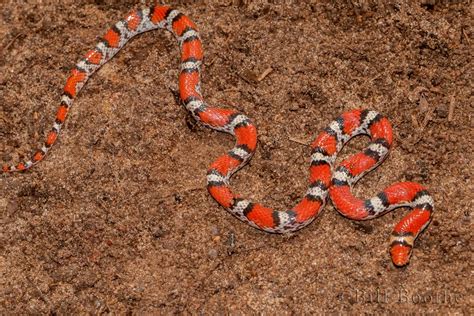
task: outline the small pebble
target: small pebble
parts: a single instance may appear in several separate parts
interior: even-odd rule
[[[213,259],[217,258],[218,255],[218,251],[215,249],[210,249],[208,252],[208,256]]]
[[[439,118],[444,118],[448,117],[448,107],[445,105],[439,105],[436,109],[436,114],[437,114]]]
[[[214,225],[211,229],[211,233],[214,237],[215,236],[219,235],[219,228],[215,226]]]

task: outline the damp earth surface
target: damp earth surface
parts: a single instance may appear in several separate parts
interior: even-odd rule
[[[385,163],[358,182],[353,191],[360,197],[370,197],[395,181],[416,181],[428,187],[436,203],[433,221],[417,241],[408,267],[394,268],[387,249],[391,229],[409,210],[398,209],[376,219],[359,223],[340,217],[330,203],[313,223],[298,233],[280,236],[257,231],[228,214],[207,194],[205,174],[210,162],[233,146],[233,137],[197,125],[175,98],[179,61],[178,44],[168,32],[158,30],[138,36],[87,82],[74,104],[60,138],[45,160],[28,172],[0,176],[0,310],[2,314],[141,313],[278,313],[353,312],[357,313],[414,312],[469,312],[472,307],[471,275],[473,175],[472,38],[471,1],[321,1],[171,1],[167,2],[192,18],[200,30],[205,50],[202,90],[208,103],[240,110],[253,119],[259,130],[259,145],[254,159],[232,178],[233,191],[276,208],[291,208],[306,191],[310,150],[308,144],[330,121],[345,111],[356,108],[376,109],[392,121],[396,143]],[[61,92],[70,69],[93,46],[106,29],[132,9],[150,5],[152,1],[26,1],[0,0],[0,161],[14,162],[27,157],[41,144],[52,123]],[[360,151],[368,142],[362,136],[350,142],[339,157]]]

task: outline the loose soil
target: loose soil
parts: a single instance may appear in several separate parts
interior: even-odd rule
[[[367,222],[349,221],[338,214],[331,205],[308,227],[290,236],[271,235],[252,228],[227,213],[207,194],[205,174],[210,162],[233,145],[233,137],[197,125],[174,99],[179,63],[177,44],[171,35],[163,31],[148,32],[135,39],[91,79],[78,97],[59,142],[44,161],[27,173],[0,176],[0,314],[143,313],[288,313],[341,312],[372,313],[395,312],[472,312],[472,238],[473,164],[472,43],[474,39],[470,1],[341,1],[169,1],[193,19],[201,31],[206,59],[203,71],[203,91],[208,103],[241,110],[254,120],[259,129],[259,148],[251,163],[232,178],[233,190],[275,208],[290,208],[306,190],[311,140],[333,119],[346,110],[361,107],[374,109],[389,117],[395,129],[395,146],[385,163],[356,184],[356,195],[369,197],[395,181],[415,181],[427,186],[437,203],[433,221],[417,241],[409,266],[395,269],[387,252],[389,232],[408,210],[401,209]],[[0,0],[0,160],[12,162],[30,155],[50,127],[67,73],[107,28],[133,8],[151,5],[151,1],[24,1]],[[350,142],[341,156],[359,151],[368,141],[363,137]]]

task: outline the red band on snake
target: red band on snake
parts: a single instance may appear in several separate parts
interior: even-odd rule
[[[232,149],[212,163],[207,173],[208,190],[217,202],[238,218],[256,228],[273,233],[285,233],[299,230],[311,223],[323,208],[329,194],[334,205],[341,214],[353,220],[371,219],[403,205],[413,210],[397,224],[391,236],[391,252],[393,263],[399,267],[408,263],[414,241],[418,235],[429,223],[434,206],[433,200],[424,187],[414,182],[398,183],[390,186],[371,199],[361,200],[352,195],[351,188],[362,176],[380,164],[387,155],[392,144],[392,129],[388,120],[377,112],[369,110],[353,110],[343,114],[330,124],[311,144],[312,150],[309,183],[309,188],[299,203],[290,210],[275,210],[235,195],[228,185],[232,175],[250,160],[256,149],[257,141],[256,127],[248,117],[234,110],[208,106],[200,93],[200,74],[203,57],[202,43],[196,27],[190,19],[178,11],[165,6],[156,6],[131,12],[106,32],[101,41],[78,62],[67,80],[53,126],[41,148],[33,154],[30,160],[13,165],[3,165],[2,173],[27,170],[42,160],[56,141],[75,98],[92,74],[115,55],[133,36],[155,29],[167,29],[175,35],[181,48],[181,71],[179,75],[179,94],[181,102],[197,121],[212,129],[232,134],[236,139],[236,144]],[[348,140],[360,134],[370,135],[371,141],[364,151],[346,159],[336,168],[334,164],[337,154]]]

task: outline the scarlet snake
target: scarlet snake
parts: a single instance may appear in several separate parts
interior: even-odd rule
[[[369,110],[351,110],[341,115],[319,134],[311,145],[312,150],[310,170],[309,188],[300,202],[290,210],[278,211],[244,199],[232,193],[229,186],[231,176],[251,159],[256,149],[257,141],[256,127],[248,117],[234,110],[207,106],[200,92],[200,74],[203,57],[201,42],[196,26],[190,19],[176,10],[162,5],[133,11],[107,31],[99,43],[78,62],[66,82],[54,123],[43,146],[33,154],[30,160],[13,165],[3,165],[2,173],[27,170],[43,159],[56,141],[75,98],[92,74],[115,55],[133,36],[155,29],[167,29],[175,35],[181,48],[181,70],[179,76],[179,99],[197,121],[212,129],[232,134],[236,139],[235,146],[212,163],[207,173],[207,188],[214,199],[231,213],[252,226],[268,232],[281,233],[296,231],[310,224],[324,207],[328,192],[334,205],[341,214],[353,220],[363,220],[377,217],[395,208],[405,206],[413,209],[395,227],[391,236],[391,255],[395,266],[402,266],[408,263],[415,240],[421,231],[429,224],[434,206],[433,199],[422,185],[411,182],[394,183],[371,199],[361,200],[352,195],[351,188],[362,176],[379,165],[388,154],[393,138],[391,125],[387,119],[377,112]],[[334,164],[338,152],[353,137],[362,134],[370,135],[372,141],[363,151],[346,159],[336,168]]]

